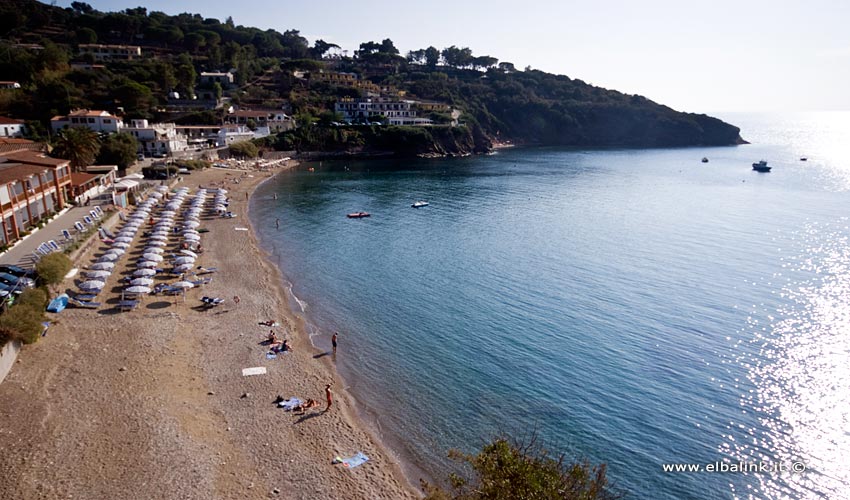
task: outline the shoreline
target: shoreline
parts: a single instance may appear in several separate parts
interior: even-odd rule
[[[424,468],[418,465],[413,459],[414,453],[406,448],[403,438],[391,432],[391,436],[386,436],[378,418],[379,411],[358,398],[348,390],[346,394],[355,411],[356,417],[374,439],[393,459],[407,485],[414,491],[420,492],[411,478],[423,479],[433,484],[438,484],[439,479],[435,478]],[[297,320],[301,331],[307,335],[306,339],[317,353],[325,352],[313,343],[313,336],[330,337],[330,331],[310,319],[309,314],[304,308],[302,301],[294,292],[295,284],[284,275],[282,262],[276,263],[271,260],[276,254],[264,246],[252,222],[249,227],[256,240],[258,248],[269,264],[277,270],[280,284],[280,292],[288,310],[287,313]],[[272,176],[256,184],[251,191],[251,203],[259,202],[255,199],[255,193],[265,184],[308,161],[299,158],[290,168],[275,171]],[[336,362],[331,362],[328,367],[344,384],[345,388],[352,387],[351,373],[347,375],[337,367]],[[292,306],[293,300],[299,307],[301,311],[293,311]],[[284,249],[276,248],[280,256],[286,255]],[[308,330],[308,326],[314,328],[312,336]],[[249,221],[251,208],[249,205]]]
[[[266,172],[240,172],[209,169],[182,178],[194,193],[198,186],[226,180],[235,218],[202,217],[205,251],[198,263],[220,269],[206,288],[188,291],[186,299],[149,296],[136,311],[119,313],[113,308],[121,289],[116,277],[134,261],[142,236],[137,237],[109,280],[100,300],[107,303],[99,310],[69,309],[49,318],[54,323],[48,336],[25,348],[0,390],[0,448],[0,490],[15,498],[77,497],[82,498],[248,498],[323,496],[331,498],[421,498],[392,454],[361,418],[329,359],[317,359],[303,322],[289,307],[281,273],[261,247],[247,213],[254,189],[289,166]],[[275,396],[324,399],[323,385],[334,381],[334,406],[328,414],[313,410],[299,418],[272,405]],[[271,318],[283,324],[278,333],[291,340],[295,350],[274,360],[265,359],[266,348],[259,345],[268,329],[254,325]],[[331,463],[335,456],[349,457],[362,450],[371,459],[364,466],[349,470]],[[225,304],[207,312],[194,309],[202,295],[224,297]],[[99,242],[74,265],[85,266],[106,247]],[[266,375],[242,377],[242,367],[268,366]],[[73,288],[73,281],[64,282],[61,290]]]

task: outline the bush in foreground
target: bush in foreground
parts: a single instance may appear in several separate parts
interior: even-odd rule
[[[517,442],[505,437],[498,437],[488,444],[476,455],[469,455],[453,450],[449,455],[452,459],[465,463],[468,473],[466,478],[456,474],[450,474],[451,492],[445,491],[422,480],[422,487],[426,494],[426,500],[510,500],[514,499],[611,500],[623,497],[608,484],[605,464],[591,466],[587,461],[566,463],[563,454],[554,460],[537,442],[533,435],[527,444]]]
[[[49,285],[59,285],[72,267],[71,259],[66,255],[62,253],[52,253],[40,259],[36,267],[37,273],[42,280]]]
[[[45,312],[43,307],[36,308],[34,303],[28,304],[17,304],[11,307],[4,313],[0,317],[0,337],[11,339],[17,339],[26,344],[30,344],[36,342],[40,335],[43,329],[42,323],[45,317]]]

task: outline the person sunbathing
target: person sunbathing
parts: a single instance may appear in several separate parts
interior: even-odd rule
[[[319,406],[319,404],[316,400],[308,398],[306,402],[295,406],[292,410],[293,412],[297,412],[302,414],[306,412],[307,409],[313,408]]]
[[[277,323],[273,320],[269,320],[261,322],[260,322],[257,324],[264,326],[268,326],[272,327],[276,325],[274,324]]]
[[[281,342],[273,331],[270,331],[267,337],[267,341],[272,345],[280,344]]]

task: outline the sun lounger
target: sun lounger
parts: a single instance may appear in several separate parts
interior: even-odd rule
[[[212,297],[207,297],[205,296],[200,299],[202,303],[208,307],[214,307],[220,305],[224,302],[224,298]]]
[[[112,232],[107,229],[102,227],[101,230],[102,230],[102,234],[106,235],[108,238],[113,239],[115,238],[115,236]]]
[[[213,278],[203,278],[203,279],[191,281],[190,279],[189,283],[191,283],[195,286],[199,286],[204,285],[211,283],[212,279]]]
[[[96,206],[95,205],[94,210],[100,218],[101,217],[103,216],[103,211],[100,206]]]
[[[202,275],[207,274],[215,273],[217,271],[217,267],[207,268],[200,267],[194,274],[198,276]]]
[[[73,241],[73,238],[69,230],[63,230],[62,229],[61,234],[65,242],[69,242]]]
[[[59,251],[62,249],[61,248],[55,240],[48,240],[47,245],[54,251]]]
[[[85,223],[91,226],[94,226],[95,224],[93,220],[90,216],[84,216],[83,219]]]
[[[86,231],[85,226],[79,221],[75,221],[74,224],[75,229],[80,233],[82,233]]]
[[[141,301],[139,300],[121,300],[117,306],[121,311],[129,311],[135,309],[140,305]]]
[[[101,218],[99,214],[94,210],[90,210],[89,213],[93,219],[99,220]]]
[[[96,309],[100,307],[101,303],[97,302],[85,301],[81,301],[74,298],[69,298],[68,303],[69,306],[77,307],[79,308]]]
[[[98,296],[95,294],[82,294],[76,293],[78,294],[74,294],[74,299],[85,302],[88,301],[92,301]]]

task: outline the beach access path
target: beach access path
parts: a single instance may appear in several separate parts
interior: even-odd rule
[[[183,178],[193,193],[201,184],[224,183],[236,218],[202,217],[204,251],[197,264],[218,269],[209,285],[187,291],[186,298],[147,296],[137,310],[119,313],[120,279],[140,249],[135,244],[122,259],[98,299],[106,304],[99,310],[68,309],[52,317],[48,335],[24,349],[0,391],[0,498],[244,499],[265,498],[400,499],[420,496],[403,475],[394,458],[356,416],[353,405],[333,367],[331,356],[313,357],[320,352],[313,348],[298,319],[289,312],[280,274],[259,250],[253,231],[236,231],[236,227],[248,227],[246,194],[271,173],[210,169]],[[324,384],[333,382],[334,407],[325,414],[322,406],[297,416],[272,404],[277,396],[324,400]],[[257,324],[270,318],[283,324],[274,330],[293,344],[294,352],[266,360],[267,347],[259,345],[270,329]],[[352,470],[331,462],[337,457],[349,457],[363,451],[371,460]],[[201,311],[200,296],[224,297],[224,305]],[[77,263],[86,265],[106,247],[97,245]],[[266,367],[265,375],[242,376],[242,368]],[[70,280],[61,289],[74,288]]]

